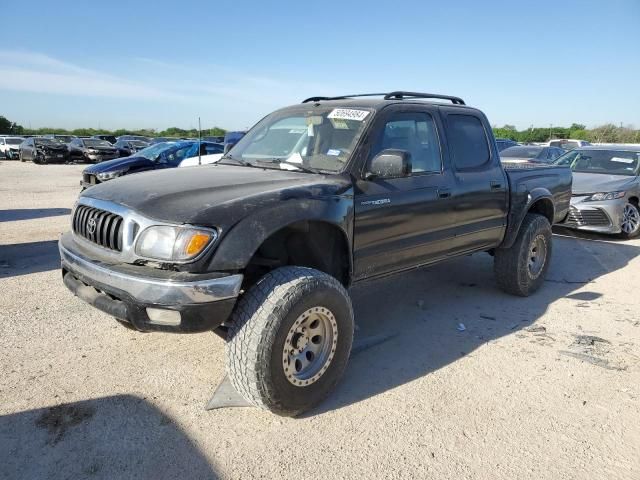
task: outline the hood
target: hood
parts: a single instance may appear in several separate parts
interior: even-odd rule
[[[131,169],[132,167],[153,166],[153,162],[143,157],[128,156],[128,157],[120,158],[102,162],[88,167],[84,169],[83,173],[96,175],[98,173],[119,171]]]
[[[573,195],[584,195],[602,192],[609,192],[626,190],[631,187],[634,183],[638,181],[638,177],[622,175],[616,175],[598,174],[573,172],[573,184],[572,191]]]
[[[349,175],[323,175],[282,170],[223,165],[207,165],[198,167],[161,170],[121,177],[86,190],[81,196],[114,202],[129,207],[148,217],[172,223],[186,223],[205,226],[229,227],[245,216],[256,210],[283,201],[344,194],[351,189],[352,185]]]

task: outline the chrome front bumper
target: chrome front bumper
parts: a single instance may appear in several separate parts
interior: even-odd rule
[[[63,245],[61,240],[59,244],[60,255],[63,268],[77,275],[80,279],[97,288],[103,286],[118,291],[127,293],[131,298],[142,304],[167,305],[201,304],[236,298],[239,294],[244,275],[238,274],[186,282],[139,276],[114,270],[98,264],[85,257],[71,251]]]

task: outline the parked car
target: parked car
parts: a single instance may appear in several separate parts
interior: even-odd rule
[[[247,132],[243,131],[231,131],[226,133],[224,137],[225,153],[229,151]]]
[[[80,183],[83,189],[121,176],[152,170],[178,167],[184,159],[198,156],[198,141],[182,141],[180,142],[166,142],[149,146],[128,157],[102,162],[84,169],[82,179]],[[207,155],[211,148],[209,142],[201,142],[200,151],[202,155]],[[221,147],[217,144],[213,144],[218,152]]]
[[[203,141],[207,141],[215,143],[219,143],[224,144],[224,136],[203,136],[202,139]]]
[[[43,164],[57,162],[65,162],[69,161],[69,151],[67,146],[59,140],[45,137],[35,137],[27,139],[19,145],[19,158],[22,162],[30,160],[37,164]]]
[[[19,156],[19,147],[21,143],[26,139],[22,137],[12,136],[0,136],[0,156],[10,160],[13,159],[17,159]]]
[[[117,138],[115,136],[111,135],[104,134],[101,134],[97,135],[93,135],[92,138],[94,138],[104,140],[108,142],[113,145],[117,142]]]
[[[76,138],[69,143],[68,147],[71,161],[82,161],[96,163],[117,158],[120,156],[117,148],[107,141],[95,138]]]
[[[568,150],[572,150],[576,148],[587,146],[591,146],[591,143],[583,140],[563,139],[553,140],[548,143],[549,147],[550,146],[561,148],[566,151]]]
[[[224,153],[224,145],[220,143],[211,143],[207,142],[204,150],[201,156],[197,156],[186,158],[180,162],[179,167],[206,165],[215,163],[221,159]]]
[[[118,139],[118,141],[113,145],[118,151],[120,157],[125,157],[136,154],[139,151],[149,146],[149,143],[138,140]]]
[[[148,143],[152,140],[150,139],[152,138],[143,136],[137,135],[122,135],[118,137],[117,136],[117,140],[130,140],[139,141],[143,142]]]
[[[518,143],[510,139],[496,138],[496,142],[498,149],[499,153],[507,148],[519,145]]]
[[[64,284],[78,297],[136,330],[184,333],[212,330],[227,339],[228,375],[233,386],[250,403],[282,415],[296,415],[315,406],[335,387],[347,365],[354,329],[353,309],[346,288],[373,279],[475,252],[493,253],[497,284],[509,294],[528,296],[541,287],[551,260],[552,223],[561,221],[568,213],[572,179],[570,168],[542,165],[505,169],[500,161],[489,121],[483,113],[456,97],[394,91],[383,98],[314,97],[266,116],[216,165],[127,176],[83,191],[72,214],[72,231],[63,235],[59,243]],[[421,99],[451,100],[452,106]]]
[[[538,163],[552,163],[561,156],[566,153],[566,151],[556,147],[530,146],[512,146],[500,152],[500,157],[503,162],[518,163],[525,163],[529,162]]]
[[[570,212],[567,218],[561,225],[565,227],[602,233],[619,234],[624,238],[635,238],[640,232],[640,209],[639,205],[640,193],[640,147],[624,146],[616,147],[612,146],[602,147],[593,146],[577,148],[567,153],[556,161],[557,165],[571,166],[574,178]]]
[[[59,141],[60,143],[67,144],[77,137],[73,135],[55,134],[47,134],[40,137],[43,138],[47,138]]]
[[[183,140],[187,140],[183,138],[169,137],[155,137],[151,139],[150,140],[149,144],[152,145],[159,143],[168,142],[174,142]]]

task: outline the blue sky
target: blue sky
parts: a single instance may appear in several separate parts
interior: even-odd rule
[[[0,114],[26,126],[129,128],[195,127],[199,115],[205,128],[214,125],[232,129],[247,127],[272,110],[313,95],[330,95],[403,89],[456,95],[485,111],[493,125],[514,124],[520,128],[581,123],[593,126],[607,122],[633,124],[640,129],[640,0],[491,1],[461,0],[376,2],[343,0],[260,2],[223,1],[147,2],[74,2],[58,1],[7,2],[3,7],[4,20],[0,35]]]

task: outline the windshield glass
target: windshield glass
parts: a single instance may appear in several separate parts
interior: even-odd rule
[[[535,158],[542,152],[542,148],[531,147],[517,146],[508,148],[499,153],[501,157],[520,158]]]
[[[564,155],[557,160],[554,164],[569,166],[573,172],[586,173],[596,173],[612,175],[625,175],[632,176],[638,173],[640,161],[640,152],[628,151],[606,150],[574,150]]]
[[[155,162],[161,163],[176,164],[184,159],[198,155],[198,144],[189,142],[190,143],[158,143],[139,151],[136,156],[143,157]]]
[[[90,147],[111,147],[112,145],[106,141],[105,140],[93,139],[85,139],[84,142],[85,146]]]
[[[312,107],[304,105],[295,110],[289,109],[271,114],[256,125],[237,144],[226,157],[262,167],[271,163],[276,164],[275,168],[294,170],[306,168],[332,172],[339,172],[343,170],[367,124],[374,115],[367,109]]]
[[[130,141],[128,142],[130,146],[138,148],[143,148],[148,146],[149,145],[145,142],[141,141]]]
[[[13,145],[17,145],[21,144],[24,140],[25,139],[19,138],[5,138],[6,144]]]
[[[56,145],[56,146],[61,144],[62,143],[58,140],[47,138],[38,138],[34,139],[36,145],[45,145],[49,146],[52,145]]]

